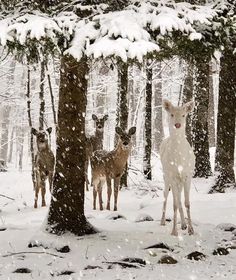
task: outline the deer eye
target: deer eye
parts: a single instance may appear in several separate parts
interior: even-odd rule
[[[171,114],[171,117],[174,117],[174,114]]]
[[[185,115],[182,115],[182,117],[185,117]]]

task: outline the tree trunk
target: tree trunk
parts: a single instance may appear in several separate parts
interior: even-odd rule
[[[212,174],[211,170],[209,150],[208,127],[208,116],[209,94],[209,63],[207,59],[203,60],[198,60],[196,64],[195,85],[195,106],[193,120],[193,135],[194,151],[196,158],[195,168],[195,172],[194,177],[202,177],[206,178]]]
[[[39,94],[40,104],[39,121],[39,129],[42,130],[43,130],[44,126],[45,105],[44,91],[45,73],[45,63],[43,60],[41,63],[40,86],[40,90]]]
[[[36,181],[34,169],[35,160],[34,155],[34,143],[33,134],[31,130],[32,126],[31,108],[31,98],[30,94],[31,86],[31,72],[29,67],[28,65],[27,74],[27,85],[26,89],[27,107],[28,123],[30,130],[30,142],[31,160],[31,165],[32,163],[31,171],[31,175],[34,189],[35,189],[36,183]]]
[[[4,107],[3,105],[2,114],[1,130],[1,134],[0,151],[0,159],[4,161],[4,162],[6,166],[7,160],[8,150],[9,142],[8,144],[9,134],[9,130],[8,132],[9,125],[10,107],[11,106],[6,105]]]
[[[128,88],[128,64],[124,62],[119,62],[118,67],[118,99],[119,105],[118,103],[119,109],[118,107],[119,112],[117,115],[117,125],[119,125],[123,130],[127,130],[128,124],[128,100],[127,96]],[[128,168],[127,163],[123,174],[121,178],[121,187],[127,187]]]
[[[183,94],[182,103],[186,103],[192,100],[193,98],[193,92],[194,88],[193,83],[193,63],[189,62],[188,62],[187,66],[185,79],[184,84]],[[188,141],[192,146],[192,114],[188,114],[186,122],[186,136]]]
[[[209,65],[209,100],[208,117],[208,121],[209,139],[209,146],[211,147],[215,147],[215,127],[214,104],[214,92],[213,73],[213,61],[211,61]]]
[[[145,145],[144,163],[144,174],[147,180],[152,180],[151,160],[152,142],[152,91],[152,70],[151,66],[149,62],[147,62],[146,69],[146,98],[145,119],[145,137],[144,141]]]
[[[216,147],[215,168],[218,173],[215,184],[212,188],[210,192],[224,192],[226,188],[232,186],[236,187],[235,185],[234,162],[235,138],[235,128],[236,106],[236,75],[235,77],[236,69],[236,56],[230,52],[226,50],[224,54],[221,59],[221,65],[219,87],[219,100],[218,105],[217,128],[217,143]]]
[[[153,134],[155,141],[153,141],[153,148],[155,152],[159,152],[160,145],[162,141],[164,134],[162,120],[162,87],[161,62],[157,62],[156,64],[155,71],[157,81],[155,82],[154,83],[154,92],[153,101],[154,105],[153,112],[154,117]]]
[[[56,116],[56,112],[54,98],[52,87],[51,78],[48,70],[48,66],[46,63],[45,67],[47,72],[47,77],[49,88],[50,95],[51,101],[51,102],[53,117],[54,124],[56,127],[57,123]]]
[[[59,96],[58,119],[57,154],[52,197],[47,222],[46,230],[51,233],[58,234],[62,234],[66,232],[70,232],[76,235],[82,235],[95,233],[96,231],[88,222],[84,214],[84,200],[85,178],[86,145],[85,128],[85,123],[87,84],[88,66],[86,58],[82,58],[78,63],[72,56],[65,56],[61,58],[60,85]]]

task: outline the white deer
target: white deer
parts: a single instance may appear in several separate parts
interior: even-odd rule
[[[180,107],[175,107],[167,100],[163,100],[163,106],[168,113],[169,129],[169,137],[163,140],[160,147],[160,154],[163,170],[164,184],[165,182],[163,211],[161,221],[161,225],[165,225],[165,219],[167,200],[168,195],[170,190],[172,190],[173,198],[173,205],[174,211],[172,235],[178,236],[177,225],[177,211],[179,210],[181,221],[181,228],[186,229],[187,227],[185,221],[181,200],[181,193],[184,188],[185,204],[188,221],[188,231],[189,235],[194,234],[190,213],[190,202],[189,198],[191,181],[195,166],[195,157],[192,149],[188,141],[187,141],[185,133],[186,119],[187,114],[193,110],[195,102],[191,101]]]
[[[118,137],[118,141],[115,149],[109,152],[104,150],[99,150],[94,152],[91,158],[92,175],[93,195],[93,208],[96,209],[96,199],[98,193],[99,199],[100,210],[103,210],[102,191],[103,186],[106,181],[107,185],[107,205],[106,209],[110,211],[110,200],[112,191],[111,184],[111,180],[114,179],[114,211],[117,211],[117,204],[118,194],[120,186],[120,180],[125,168],[129,155],[131,151],[132,145],[131,137],[136,133],[136,127],[131,127],[127,133],[120,128],[121,127],[116,127],[115,130]]]

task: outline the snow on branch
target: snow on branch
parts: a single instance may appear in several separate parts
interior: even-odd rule
[[[183,36],[191,40],[200,40],[203,38],[202,33],[207,28],[212,28],[219,7],[214,7],[210,4],[200,5],[194,5],[184,2],[176,3],[172,0],[133,0],[133,3],[125,10],[113,12],[103,13],[83,19],[79,18],[74,12],[63,12],[57,15],[51,16],[39,13],[10,17],[0,21],[0,44],[4,46],[9,41],[15,41],[22,45],[27,45],[27,39],[33,39],[40,44],[43,39],[48,39],[54,44],[56,48],[62,48],[65,54],[70,54],[79,60],[84,55],[94,58],[115,56],[120,58],[124,61],[131,59],[136,59],[141,62],[144,56],[150,53],[160,51],[159,39],[167,38],[170,39],[173,32],[178,31],[179,36]],[[62,42],[66,44],[58,46]],[[43,47],[47,47],[45,43]]]

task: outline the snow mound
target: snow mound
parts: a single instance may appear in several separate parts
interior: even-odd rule
[[[148,214],[142,213],[138,215],[135,220],[136,224],[138,222],[153,221],[155,220]]]
[[[232,231],[236,230],[236,225],[229,223],[222,223],[216,226],[218,227],[215,227],[224,231],[227,231],[234,232]]]

